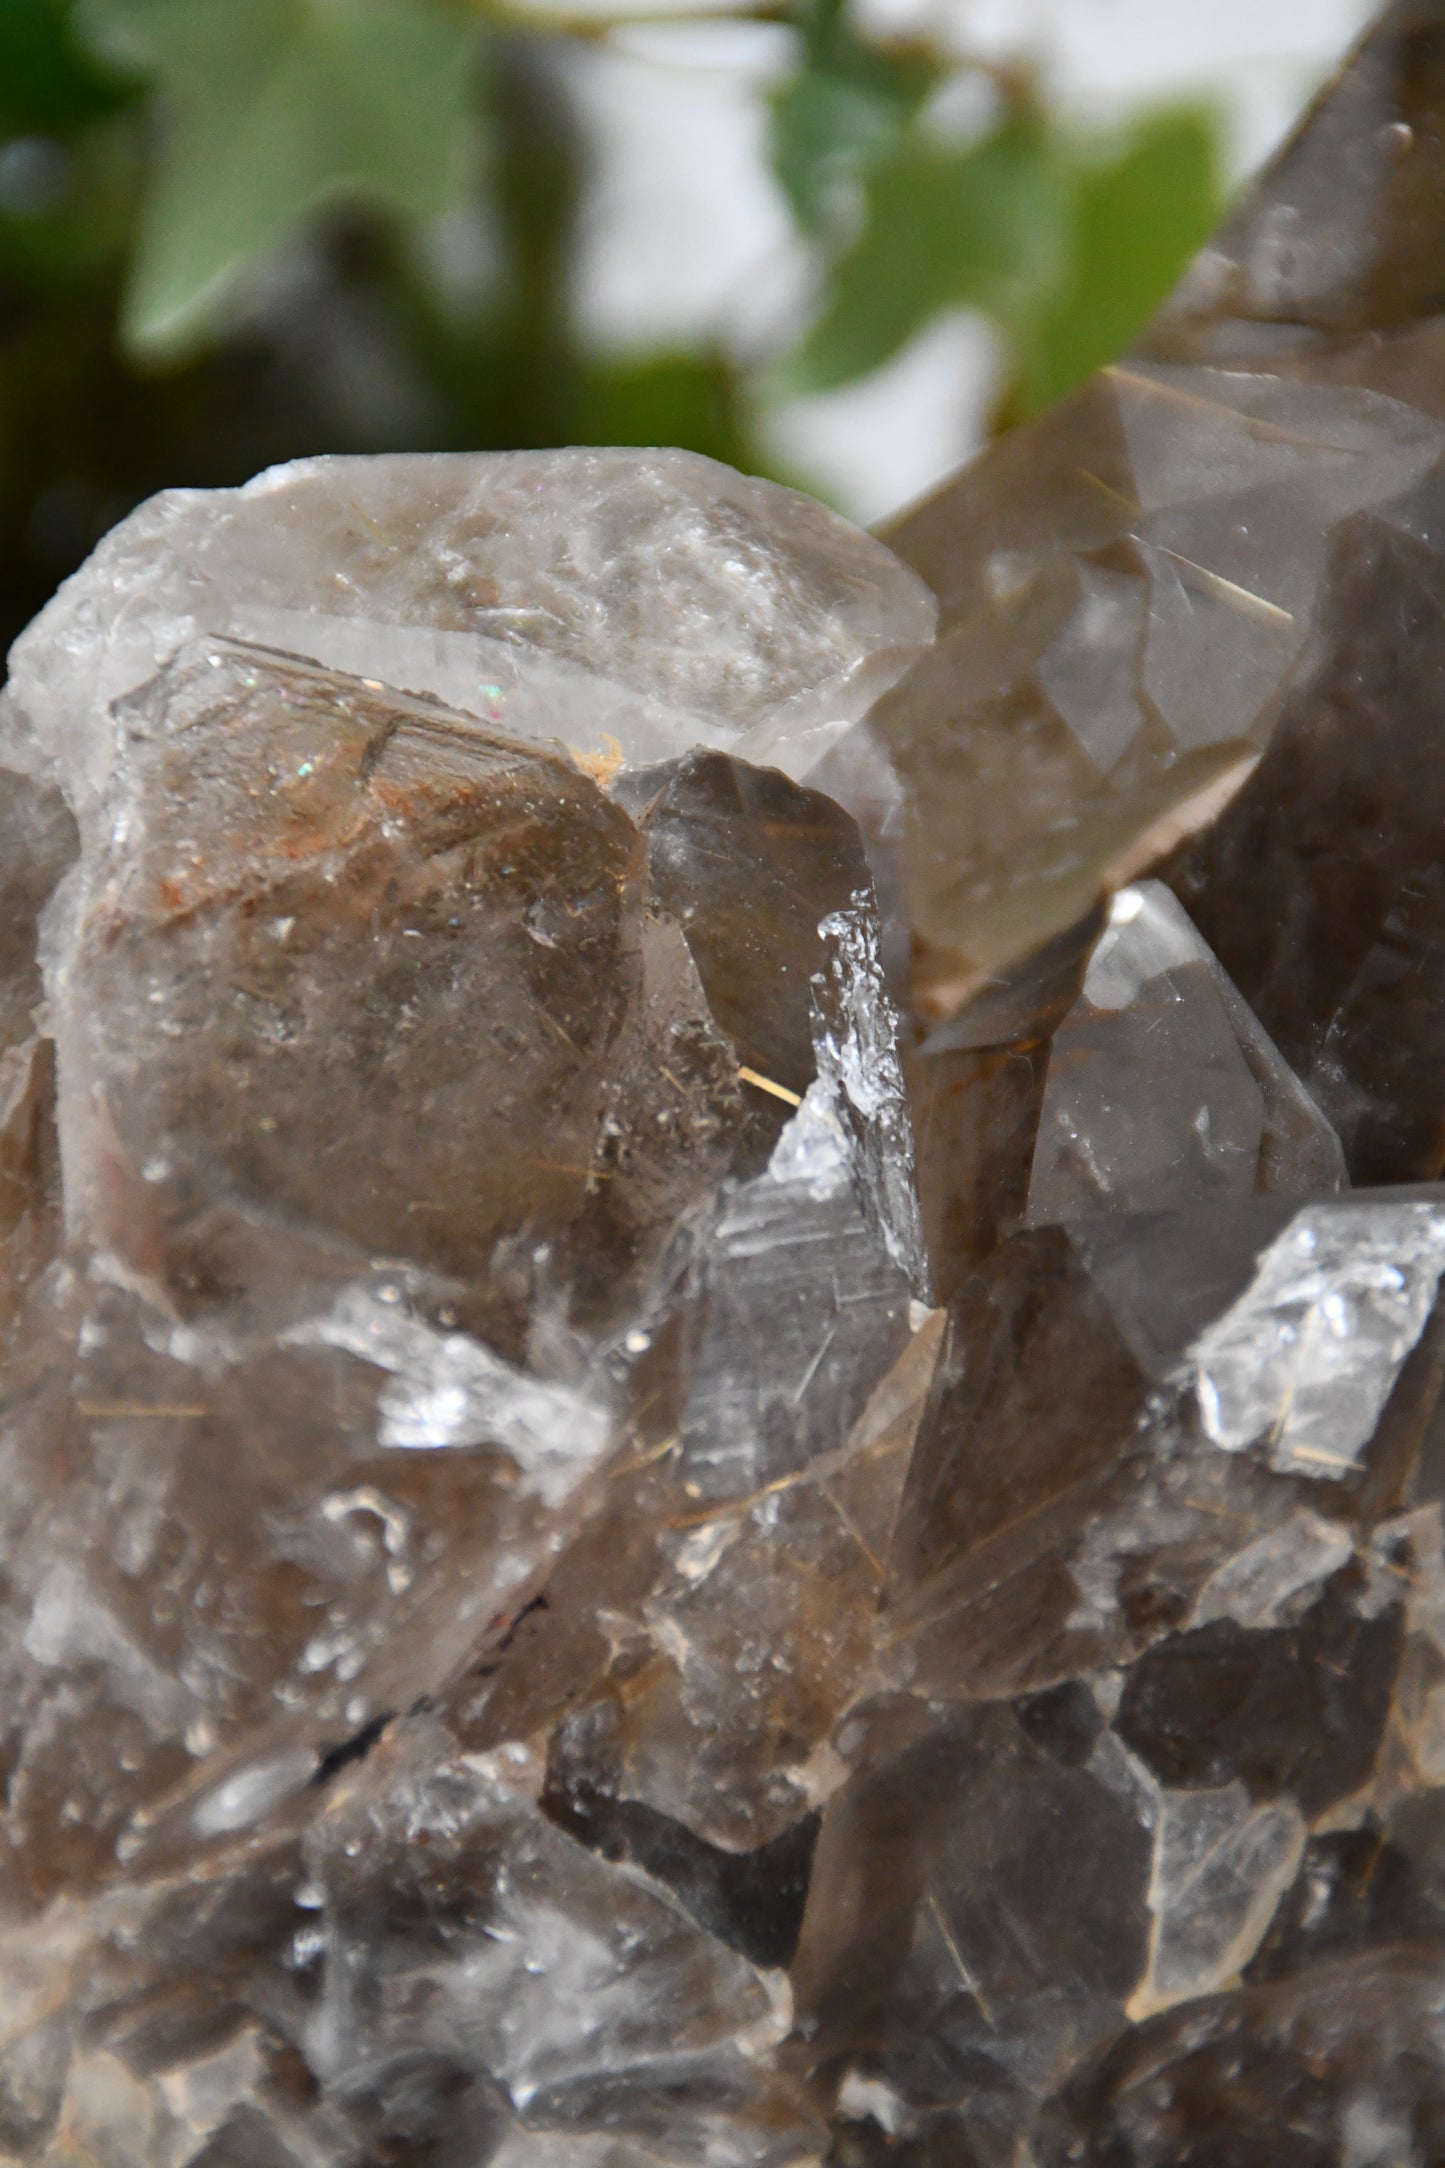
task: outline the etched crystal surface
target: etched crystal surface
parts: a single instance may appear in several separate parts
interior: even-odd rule
[[[1402,0],[1129,361],[993,452],[893,534],[943,603],[890,551],[787,493],[672,453],[313,462],[232,493],[171,495],[125,521],[16,647],[0,734],[0,2161],[65,2168],[1431,2168],[1445,2155],[1445,813],[1436,740],[1445,667],[1440,143],[1445,140],[1445,6]]]
[[[108,790],[114,740],[95,719],[195,636],[231,636],[445,700],[517,737],[565,741],[603,766],[638,765],[712,745],[803,776],[932,635],[936,606],[926,587],[885,550],[812,501],[681,452],[503,454],[484,461],[440,455],[315,460],[273,470],[237,492],[167,491],[122,522],[11,655],[9,691],[21,754],[51,772],[63,762],[72,794],[87,802]],[[25,729],[24,714],[45,718],[38,741]]]

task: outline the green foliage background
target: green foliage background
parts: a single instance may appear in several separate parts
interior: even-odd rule
[[[817,308],[789,345],[745,370],[723,350],[651,353],[621,364],[584,348],[568,305],[575,236],[590,184],[585,143],[567,92],[566,41],[605,36],[608,20],[529,16],[523,0],[0,0],[0,636],[8,639],[119,515],[159,486],[233,483],[273,460],[321,450],[493,448],[579,442],[680,443],[765,473],[757,416],[765,398],[844,385],[882,364],[942,310],[974,306],[995,320],[1008,360],[999,424],[1040,408],[1128,342],[1217,213],[1217,128],[1207,110],[1177,107],[1092,135],[1059,119],[1028,72],[984,68],[925,45],[863,37],[841,0],[767,0],[729,13],[791,26],[794,67],[772,94],[770,159],[817,270]],[[499,261],[484,290],[459,296],[438,265],[438,221],[483,208]],[[950,88],[971,72],[987,77],[989,120],[964,138],[938,124]]]

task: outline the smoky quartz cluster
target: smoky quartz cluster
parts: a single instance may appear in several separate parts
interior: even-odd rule
[[[0,2163],[86,2168],[1430,2168],[1445,2160],[1445,403],[1445,399],[1445,0],[1397,0],[1131,356],[873,540],[801,497],[677,452],[314,460],[229,492],[169,492],[125,519],[15,646],[0,730]]]

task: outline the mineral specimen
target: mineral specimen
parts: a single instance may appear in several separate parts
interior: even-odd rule
[[[168,495],[125,520],[17,645],[0,714],[0,2161],[72,2168],[1433,2168],[1445,2150],[1445,820],[1434,738],[1445,675],[1444,3],[1393,7],[1135,355],[873,542],[804,500],[677,453],[312,461],[230,493]]]

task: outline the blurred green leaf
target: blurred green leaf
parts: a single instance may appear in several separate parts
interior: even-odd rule
[[[801,225],[810,228],[821,225],[838,182],[846,180],[861,164],[885,148],[907,117],[907,107],[892,94],[891,84],[872,85],[831,68],[806,68],[784,85],[774,100],[771,123],[772,166]]]
[[[855,33],[844,0],[800,0],[794,12],[803,47],[799,70],[778,89],[772,100],[770,146],[773,169],[803,227],[822,228],[840,184],[852,180],[865,164],[892,148],[943,71],[938,57],[915,50],[864,44]]]
[[[126,96],[125,90],[101,70],[74,35],[70,0],[0,0],[0,136],[43,134],[82,123],[112,109]]]
[[[145,203],[123,316],[123,334],[132,350],[151,355],[179,350],[204,331],[246,267],[286,238],[322,203],[360,198],[416,218],[437,213],[453,198],[463,174],[474,31],[429,0],[81,0],[78,18],[99,56],[152,77],[163,101],[164,130],[156,173]]]
[[[713,355],[667,354],[593,367],[583,374],[576,396],[574,432],[578,441],[600,445],[685,446],[734,465],[747,463],[749,455],[733,371],[726,359]]]
[[[1019,336],[1019,368],[1007,419],[1017,420],[1051,403],[1087,375],[1124,351],[1175,283],[1191,255],[1206,239],[1220,212],[1218,126],[1209,110],[1189,105],[1142,117],[1102,153],[1086,150],[1077,167],[1074,241],[1063,278]]]
[[[868,174],[865,221],[860,236],[834,270],[828,302],[794,358],[788,374],[795,388],[814,391],[832,388],[878,368],[941,310],[970,305],[1001,314],[1017,310],[1033,295],[1056,283],[1069,239],[1069,194],[1066,178],[1045,132],[1034,120],[1010,118],[967,147],[953,148],[914,131]]]

